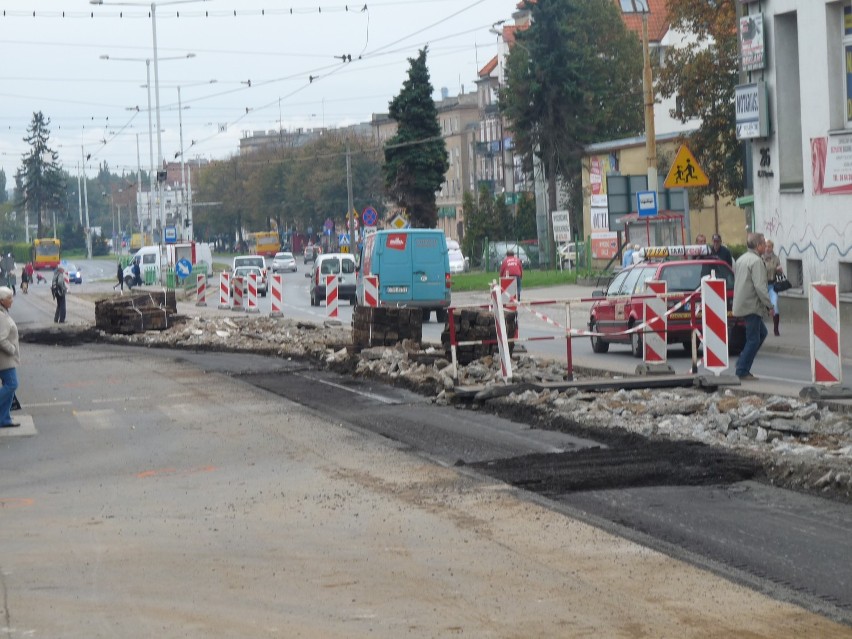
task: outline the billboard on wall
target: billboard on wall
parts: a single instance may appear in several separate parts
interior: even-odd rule
[[[765,68],[765,43],[763,21],[763,14],[756,13],[750,15],[742,16],[739,21],[739,38],[741,70],[745,71],[760,70]]]
[[[593,232],[591,235],[591,250],[593,259],[611,259],[617,255],[618,251],[618,234],[615,232]]]
[[[828,194],[852,194],[852,134],[827,137],[811,138],[811,147],[813,194],[817,195]]]

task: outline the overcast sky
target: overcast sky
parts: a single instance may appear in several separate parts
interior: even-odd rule
[[[218,159],[237,154],[239,139],[248,131],[340,126],[370,120],[372,113],[387,112],[388,102],[399,92],[406,77],[409,59],[428,43],[428,64],[436,99],[445,86],[451,95],[474,91],[477,71],[497,53],[499,37],[488,31],[496,21],[509,20],[518,0],[386,0],[348,3],[342,0],[212,0],[174,3],[165,0],[156,4],[163,157],[169,161],[180,151],[180,122],[182,118],[184,157]],[[145,59],[150,59],[152,111],[155,103],[151,3],[119,2],[96,7],[85,0],[0,0],[0,160],[10,189],[28,147],[23,140],[34,112],[40,111],[50,120],[51,142],[65,169],[76,176],[83,150],[92,156],[85,168],[90,178],[105,160],[114,172],[137,170],[137,137],[142,168],[150,167]],[[178,110],[178,85],[184,109]],[[157,158],[156,132],[152,143]]]

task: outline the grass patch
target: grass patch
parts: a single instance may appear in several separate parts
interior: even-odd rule
[[[573,271],[554,271],[530,270],[523,275],[523,288],[546,287],[567,284],[575,284],[577,280],[577,274]],[[467,272],[469,273],[456,274],[452,276],[452,292],[484,291],[488,290],[491,282],[499,279],[499,274],[495,272]]]

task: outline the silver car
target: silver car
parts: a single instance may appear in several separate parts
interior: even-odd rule
[[[248,283],[250,275],[255,274],[257,285],[257,292],[261,297],[265,297],[267,293],[267,282],[263,279],[261,269],[253,266],[241,266],[234,270],[230,283],[231,295],[233,296],[236,281],[239,279],[243,285],[241,287],[245,298],[248,292]]]
[[[290,272],[297,272],[297,267],[295,258],[291,252],[277,252],[272,261],[271,268],[273,273]]]

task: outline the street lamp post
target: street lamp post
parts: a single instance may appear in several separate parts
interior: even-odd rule
[[[159,79],[156,10],[158,2],[147,3],[135,2],[106,2],[102,0],[89,0],[90,4],[96,5],[119,6],[150,6],[152,25],[152,35],[154,70],[155,105],[156,113],[158,156],[157,178],[160,220],[161,228],[161,241],[164,241],[165,221],[165,210],[160,177],[160,172],[164,163],[162,151],[161,124],[159,89]],[[198,2],[204,2],[208,0],[172,0],[165,2],[161,2],[160,5],[184,4]]]

